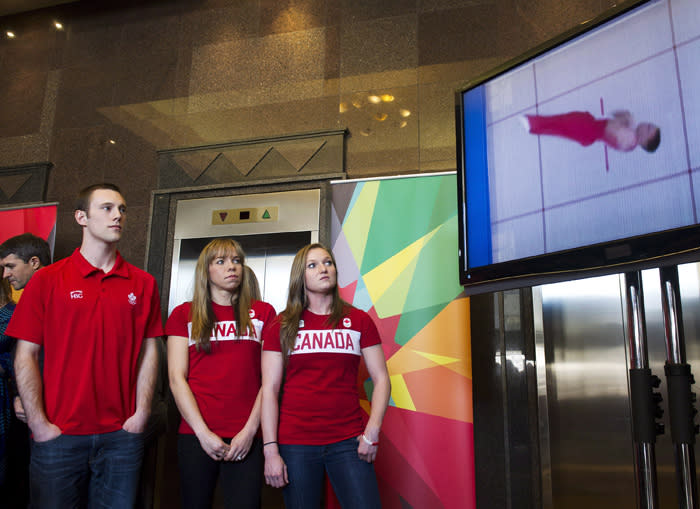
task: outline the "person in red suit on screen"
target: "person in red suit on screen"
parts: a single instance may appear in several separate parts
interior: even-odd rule
[[[596,119],[591,113],[580,111],[574,111],[563,114],[546,116],[538,115],[525,115],[523,119],[526,128],[530,134],[562,137],[577,142],[583,146],[588,146],[597,141],[602,141],[608,146],[618,151],[628,152],[639,146],[648,152],[654,152],[660,144],[660,128],[652,123],[644,122],[635,125],[630,111],[623,110],[614,112],[611,118]]]

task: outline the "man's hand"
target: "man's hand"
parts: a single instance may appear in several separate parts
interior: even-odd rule
[[[26,424],[27,422],[27,418],[21,400],[19,396],[15,396],[13,403],[15,415],[20,421]]]
[[[125,421],[122,427],[124,430],[130,433],[141,433],[145,430],[149,415],[148,416],[148,412],[141,411],[137,410],[134,414]]]
[[[35,425],[34,427],[30,427],[32,431],[33,439],[36,443],[42,442],[46,442],[56,438],[62,434],[61,429],[53,423],[46,421],[46,423],[41,425]]]

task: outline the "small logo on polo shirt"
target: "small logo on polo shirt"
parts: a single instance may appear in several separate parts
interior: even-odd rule
[[[344,327],[348,328],[351,327],[351,321],[349,317],[345,317],[342,322]]]
[[[128,302],[132,305],[136,305],[137,301],[137,299],[134,293],[132,291],[128,296]]]
[[[252,308],[249,310],[249,314],[250,318],[254,318],[255,316],[255,312]]]
[[[70,292],[70,298],[73,299],[81,299],[83,298],[83,294],[82,290],[75,290]]]

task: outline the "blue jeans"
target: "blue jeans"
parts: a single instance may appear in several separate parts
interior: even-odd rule
[[[140,475],[143,452],[143,434],[133,434],[121,429],[110,433],[87,435],[62,435],[46,442],[32,442],[30,464],[31,506],[38,509],[53,508],[59,509],[70,508],[132,508],[136,497]]]
[[[358,441],[354,437],[338,442],[325,445],[279,445],[280,453],[287,466],[289,484],[283,488],[283,494],[286,509],[316,509],[320,507],[325,471],[328,476],[341,506],[345,509],[372,509],[381,507],[379,492],[373,465],[360,459],[357,452],[358,448]]]

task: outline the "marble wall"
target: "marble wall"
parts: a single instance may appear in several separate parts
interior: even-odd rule
[[[158,180],[158,151],[323,130],[347,129],[344,168],[349,177],[451,170],[455,168],[454,93],[468,81],[613,6],[614,0],[456,0],[134,0],[115,2],[86,1],[0,18],[0,168],[47,161],[51,163],[46,200],[60,202],[56,254],[65,257],[80,241],[80,232],[72,219],[73,196],[81,186],[100,181],[112,181],[121,186],[129,204],[129,228],[120,250],[136,265],[144,262],[151,190],[169,184]],[[0,171],[0,194],[6,192]],[[6,38],[5,30],[13,30],[15,38]]]

